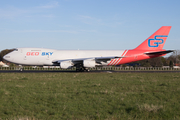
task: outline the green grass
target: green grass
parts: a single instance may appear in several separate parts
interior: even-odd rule
[[[77,119],[81,120],[98,119],[116,120],[121,119],[142,119],[140,120],[149,119],[180,119],[180,73],[0,73],[0,119],[30,120],[45,119]]]

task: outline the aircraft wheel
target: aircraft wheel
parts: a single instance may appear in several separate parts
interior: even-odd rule
[[[87,68],[84,69],[85,72],[89,72],[90,70]]]
[[[20,68],[20,72],[24,71],[23,70],[23,68]]]
[[[76,71],[79,72],[86,72],[88,70],[86,68],[82,67],[78,68],[76,68]]]
[[[82,72],[82,68],[76,68],[77,73],[78,72]]]

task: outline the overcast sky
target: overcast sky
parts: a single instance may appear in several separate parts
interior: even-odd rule
[[[0,0],[0,50],[21,47],[36,47],[58,49],[128,49],[132,49],[136,47],[141,43],[162,26],[172,26],[171,30],[164,47],[166,49],[180,49],[180,41],[179,37],[180,31],[180,0]]]

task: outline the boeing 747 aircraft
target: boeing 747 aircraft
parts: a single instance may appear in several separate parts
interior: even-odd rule
[[[67,69],[75,66],[76,67],[76,71],[84,71],[88,70],[88,68],[99,66],[110,66],[123,64],[137,61],[166,55],[166,54],[174,51],[170,50],[164,50],[163,47],[165,43],[169,33],[171,26],[163,26],[153,34],[137,47],[135,49],[127,50],[56,50],[52,49],[36,48],[18,48],[3,57],[6,60],[13,63],[21,65],[45,66],[59,66],[64,69]]]

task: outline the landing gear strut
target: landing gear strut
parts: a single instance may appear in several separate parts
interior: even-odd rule
[[[23,70],[23,66],[22,65],[18,65],[20,66],[19,71],[22,72]]]
[[[76,71],[79,72],[88,72],[89,70],[89,69],[84,67],[80,64],[76,66]]]

